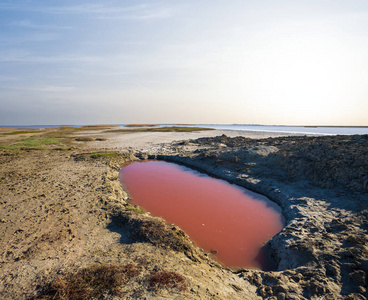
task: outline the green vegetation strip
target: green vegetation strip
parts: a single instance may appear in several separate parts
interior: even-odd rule
[[[42,131],[34,130],[31,130],[27,131],[15,131],[2,133],[1,135],[16,135],[20,134],[35,133],[43,133]]]
[[[56,138],[39,138],[29,137],[31,138],[27,138],[20,140],[19,145],[34,147],[35,146],[41,146],[55,144],[59,144],[60,142],[60,140]]]
[[[46,149],[48,148],[44,146],[52,145],[56,145],[60,144],[60,139],[54,138],[43,138],[29,137],[31,138],[27,138],[19,140],[18,141],[17,143],[10,145],[0,145],[0,149],[9,150],[39,150]]]
[[[129,125],[125,125],[125,127],[158,127],[161,125],[153,124],[127,124]]]
[[[75,157],[75,161],[83,161],[87,159],[88,158],[96,159],[102,157],[114,157],[119,155],[118,153],[112,152],[99,152],[95,153],[89,153],[77,154]]]
[[[95,153],[91,155],[91,158],[108,157],[114,157],[118,155],[117,153],[111,152],[101,152],[99,153]]]
[[[9,145],[0,145],[0,149],[7,150],[20,150],[20,147],[19,146]]]
[[[78,131],[89,130],[75,127],[63,126],[64,127],[46,129],[44,130],[21,130],[10,132],[0,133],[0,137],[4,137],[0,141],[1,141],[0,150],[9,150],[13,151],[26,150],[35,150],[50,149],[49,145],[58,145],[58,148],[51,147],[51,149],[56,150],[67,150],[72,148],[74,141],[80,141],[85,142],[97,140],[98,141],[106,140],[106,139],[87,137],[72,137]],[[30,134],[29,138],[19,137],[16,136],[20,134]],[[5,136],[15,136],[17,139],[6,139]],[[110,155],[103,154],[99,156],[112,156]]]
[[[127,133],[132,132],[130,133],[137,132],[191,132],[196,131],[211,130],[215,130],[211,128],[193,127],[161,127],[159,128],[140,128],[126,129],[122,129],[106,131],[107,132],[125,132]]]
[[[128,211],[132,212],[136,214],[143,214],[147,212],[142,208],[136,205],[132,205],[128,204],[129,205],[125,206],[126,211]]]

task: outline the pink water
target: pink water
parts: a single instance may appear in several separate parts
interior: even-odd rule
[[[121,182],[126,189],[132,199],[132,203],[140,206],[153,215],[164,218],[167,222],[175,224],[182,228],[198,246],[209,252],[211,251],[223,265],[231,267],[266,268],[260,249],[265,243],[282,229],[283,223],[279,208],[267,198],[222,180],[215,179],[182,166],[161,161],[145,161],[132,163],[123,167],[120,172]]]

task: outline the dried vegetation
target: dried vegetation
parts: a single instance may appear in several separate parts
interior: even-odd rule
[[[105,265],[94,265],[81,269],[75,273],[71,273],[64,276],[59,276],[53,280],[50,284],[46,286],[40,295],[30,298],[30,300],[43,299],[57,299],[64,300],[73,299],[78,300],[99,299],[103,294],[107,293],[111,295],[122,296],[121,287],[126,284],[133,278],[139,275],[141,271],[141,268],[133,264],[121,265]]]

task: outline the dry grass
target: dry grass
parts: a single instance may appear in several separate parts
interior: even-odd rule
[[[128,264],[123,266],[117,265],[106,264],[104,265],[94,265],[79,270],[75,273],[71,273],[67,275],[57,277],[46,286],[44,288],[39,295],[31,297],[27,300],[45,299],[50,300],[52,299],[67,300],[71,299],[76,300],[99,299],[107,294],[110,296],[124,296],[123,291],[125,285],[129,284],[130,280],[136,279],[142,272],[142,265]],[[181,292],[187,289],[186,279],[181,275],[175,272],[155,268],[152,273],[146,275],[144,281],[148,284],[147,288],[155,293],[164,289],[175,289]],[[141,294],[145,289],[141,289]]]
[[[119,224],[121,226],[128,226],[130,234],[130,238],[132,242],[147,242],[157,247],[167,249],[171,249],[175,251],[184,253],[189,258],[194,261],[198,261],[197,253],[195,253],[192,243],[184,232],[179,228],[175,226],[166,224],[162,219],[147,217],[139,211],[133,209],[122,212],[117,212],[117,214],[112,216],[115,224]]]
[[[81,127],[84,128],[99,128],[114,127],[119,127],[119,125],[105,124],[101,124],[99,125],[86,125]]]
[[[151,289],[151,290],[155,292],[161,289],[165,289],[170,288],[176,289],[179,291],[185,291],[187,288],[187,286],[185,278],[181,275],[177,273],[164,270],[160,270],[151,274],[149,278],[149,285]]]
[[[129,264],[124,266],[114,265],[94,265],[87,268],[81,269],[76,273],[58,277],[49,284],[40,295],[32,297],[28,300],[45,299],[58,299],[62,300],[73,299],[77,300],[98,299],[106,292],[112,293],[114,295],[121,295],[121,287],[131,279],[137,276],[141,273],[141,268],[133,264]]]
[[[17,130],[16,128],[6,127],[0,127],[0,132],[5,132]]]
[[[78,137],[74,139],[76,140],[74,141],[80,141],[84,142],[93,141],[95,140],[95,138],[89,137]]]
[[[1,133],[4,135],[16,135],[21,134],[36,133],[40,133],[45,132],[37,129],[33,129],[35,130],[19,130],[8,132]]]

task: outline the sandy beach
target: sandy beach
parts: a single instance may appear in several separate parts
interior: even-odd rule
[[[100,294],[93,294],[98,299],[367,299],[368,245],[367,229],[368,175],[367,156],[368,136],[306,136],[261,132],[214,131],[186,132],[149,132],[129,133],[107,132],[111,129],[56,129],[44,132],[4,135],[0,137],[1,154],[0,183],[0,228],[2,233],[1,242],[0,299],[69,299],[99,286]],[[129,203],[129,195],[121,188],[118,171],[124,163],[145,158],[153,158],[177,162],[264,194],[280,206],[286,221],[286,227],[265,245],[278,265],[274,271],[267,271],[223,268],[212,255],[198,248],[180,228],[154,217]],[[117,281],[116,285],[105,286],[100,281],[86,287],[80,283],[84,275],[100,273]]]

